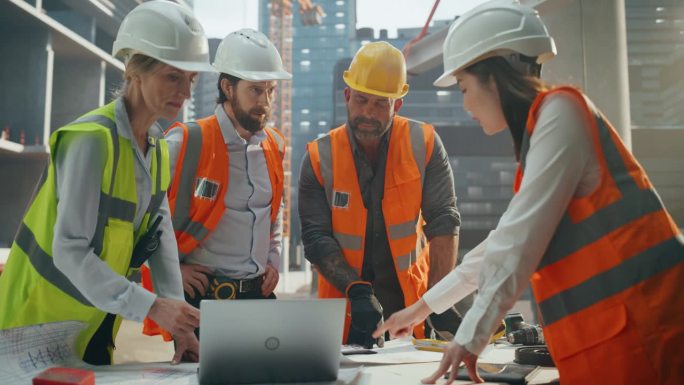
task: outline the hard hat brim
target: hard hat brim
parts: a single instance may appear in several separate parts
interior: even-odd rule
[[[407,94],[409,90],[409,84],[404,84],[400,92],[384,92],[368,88],[360,85],[350,80],[347,71],[343,74],[343,79],[346,84],[352,89],[356,91],[383,97],[394,99],[398,99],[402,98]]]
[[[221,71],[218,66],[214,65],[214,72],[225,73],[237,77],[243,80],[255,82],[261,81],[284,80],[292,80],[292,74],[288,72],[284,71]]]
[[[455,69],[450,71],[445,71],[438,79],[433,82],[433,85],[437,87],[448,87],[454,85],[458,83],[458,81],[454,73]]]
[[[162,62],[176,68],[184,71],[197,72],[211,72],[215,73],[217,71],[209,63],[201,62],[177,61],[158,59],[156,59]]]

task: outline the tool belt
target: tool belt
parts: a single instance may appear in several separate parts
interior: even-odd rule
[[[239,280],[223,276],[209,276],[209,284],[204,299],[235,299],[238,293],[256,292],[261,290],[264,277],[262,275],[256,278]]]

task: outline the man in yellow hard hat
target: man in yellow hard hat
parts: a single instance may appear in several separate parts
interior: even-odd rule
[[[375,42],[364,45],[357,53],[343,77],[347,86],[344,91],[348,115],[348,122],[309,144],[301,168],[299,191],[299,211],[306,257],[319,271],[318,293],[321,298],[345,297],[349,299],[344,338],[346,343],[372,347],[375,342],[370,335],[381,319],[415,302],[455,266],[460,218],[457,210],[452,171],[443,144],[431,125],[397,116],[409,87],[406,83],[406,65],[402,52],[385,42]],[[444,338],[450,338],[460,322],[457,312],[451,311],[429,317],[426,323]],[[421,338],[425,335],[423,324],[414,327],[414,334]]]

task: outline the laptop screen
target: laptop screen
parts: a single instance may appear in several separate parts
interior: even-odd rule
[[[276,383],[335,380],[338,373],[346,299],[308,299],[304,300],[203,300],[200,305],[200,351],[199,380],[201,384],[229,384]]]

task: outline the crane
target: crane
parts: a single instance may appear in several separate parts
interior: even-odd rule
[[[292,121],[291,117],[292,87],[291,81],[279,81],[278,92],[272,106],[272,124],[279,129],[286,138],[287,146],[285,157],[283,161],[284,175],[284,186],[283,197],[284,201],[283,220],[283,256],[289,255],[291,200],[291,182],[292,178],[291,155],[291,135]],[[292,73],[292,53],[293,41],[292,37],[293,19],[292,11],[293,7],[292,0],[274,0],[270,2],[269,33],[269,38],[278,50],[282,58],[284,67],[288,72]],[[300,19],[303,25],[312,26],[321,24],[324,13],[322,7],[308,0],[298,0]],[[289,265],[284,265],[285,270],[289,269]],[[283,260],[288,264],[288,257]]]

